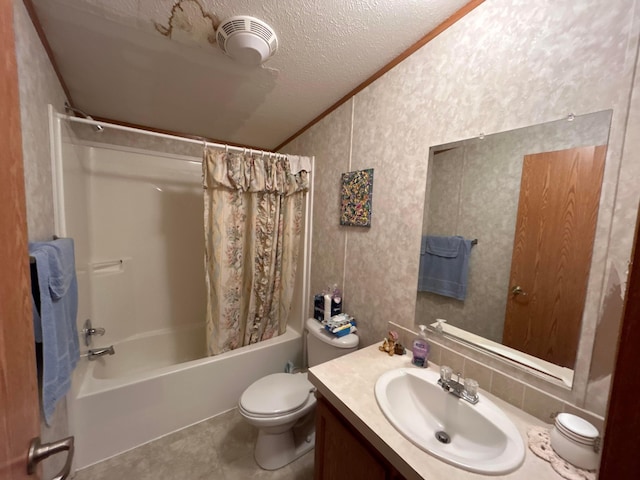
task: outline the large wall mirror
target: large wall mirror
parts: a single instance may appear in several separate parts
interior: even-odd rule
[[[558,378],[571,387],[581,328],[599,206],[603,171],[612,112],[608,110],[486,136],[435,146],[430,149],[420,257],[420,277],[416,306],[416,323],[434,326],[442,318],[445,333]],[[453,296],[432,287],[452,273],[459,288]],[[435,242],[448,242],[456,250],[460,241],[459,255],[466,256],[467,268],[460,257],[439,251]],[[427,271],[429,276],[445,276],[432,282],[422,282]],[[456,277],[461,267],[466,276]]]

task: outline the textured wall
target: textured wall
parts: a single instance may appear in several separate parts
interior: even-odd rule
[[[431,187],[430,195],[425,200],[423,231],[433,235],[461,235],[469,239],[478,239],[479,243],[472,250],[470,261],[467,296],[464,302],[427,292],[418,292],[416,308],[416,324],[429,324],[442,317],[453,325],[499,343],[502,339],[514,236],[517,215],[522,167],[524,155],[566,149],[583,146],[607,144],[608,139],[611,110],[577,117],[573,121],[561,120],[456,143],[456,147],[433,155],[429,168]],[[450,148],[445,145],[435,150]]]
[[[322,196],[323,202],[316,201],[314,211],[312,286],[317,289],[326,279],[340,277],[345,256],[345,309],[360,320],[359,327],[364,345],[379,341],[385,335],[387,319],[413,327],[418,267],[415,260],[420,241],[429,146],[564,118],[571,112],[578,114],[614,109],[602,194],[602,216],[597,228],[594,261],[590,278],[572,401],[584,405],[590,359],[601,302],[601,287],[605,274],[616,270],[623,279],[630,253],[634,221],[639,201],[637,147],[622,151],[638,42],[639,18],[636,1],[618,0],[614,2],[553,0],[535,2],[498,0],[484,3],[353,98],[353,122],[346,120],[345,106],[325,118],[288,146],[287,150],[316,156],[316,197]],[[375,168],[372,226],[368,229],[339,229],[337,191],[340,175],[348,166],[345,157],[351,151],[351,169]],[[342,140],[350,131],[353,138],[350,150]],[[590,408],[603,413],[603,401]],[[314,252],[323,251],[321,259]]]
[[[339,226],[339,214],[340,174],[349,170],[351,137],[352,105],[350,100],[331,114],[331,121],[322,122],[303,136],[299,137],[287,146],[287,150],[292,153],[306,151],[316,156],[316,172],[312,173],[314,185],[314,199],[312,245],[312,274],[310,284],[311,294],[318,293],[330,285],[337,283],[345,288],[349,287],[344,282],[344,257],[346,249],[348,228]],[[343,295],[349,296],[350,292],[343,291]],[[344,311],[349,311],[347,305]]]
[[[54,231],[53,202],[48,117],[48,104],[52,104],[56,110],[63,111],[66,98],[51,64],[32,24],[22,0],[14,0],[14,9],[16,40],[16,49],[18,64],[25,177],[28,232],[30,241],[50,239]]]

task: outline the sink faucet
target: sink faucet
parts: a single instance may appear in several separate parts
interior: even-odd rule
[[[99,357],[106,355],[114,355],[115,351],[113,346],[109,346],[109,347],[93,349],[89,349],[88,352],[87,357],[88,355],[88,360],[95,360]]]
[[[437,383],[446,391],[447,391],[453,395],[475,405],[479,401],[479,397],[477,393],[477,382],[472,379],[466,379],[463,385],[460,381],[460,375],[459,371],[456,375],[458,379],[454,380],[451,377],[452,370],[448,366],[443,366],[441,369],[441,375]]]

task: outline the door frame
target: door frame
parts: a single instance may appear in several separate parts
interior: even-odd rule
[[[640,344],[640,209],[636,222],[635,240],[630,264],[623,317],[618,344],[616,362],[612,377],[602,455],[599,476],[602,480],[632,478],[640,472],[640,436],[638,432],[640,428],[640,416],[638,412],[638,396],[640,392],[640,370],[637,365],[640,355],[638,348]]]

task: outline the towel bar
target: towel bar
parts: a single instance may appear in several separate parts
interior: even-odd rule
[[[35,258],[31,255],[29,256],[30,264],[35,264],[36,262]],[[52,236],[53,240],[57,240],[62,237],[58,237],[57,235],[54,235]]]

